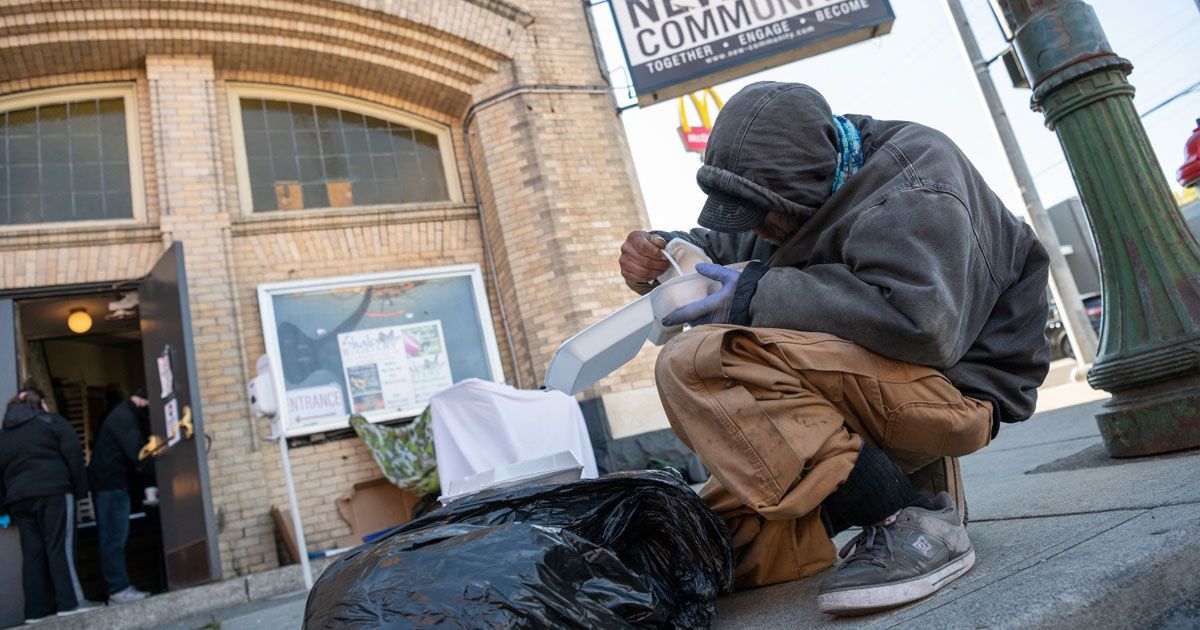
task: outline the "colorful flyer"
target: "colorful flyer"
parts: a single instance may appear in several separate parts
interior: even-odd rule
[[[433,394],[453,384],[440,320],[400,326],[385,327],[339,334],[338,341],[352,412],[369,416],[374,412],[393,412],[415,412],[425,405]]]

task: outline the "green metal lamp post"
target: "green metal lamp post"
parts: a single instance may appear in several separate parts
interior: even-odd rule
[[[1108,452],[1115,457],[1141,456],[1200,446],[1200,244],[1185,224],[1132,102],[1134,88],[1126,79],[1133,66],[1112,51],[1092,8],[1080,0],[999,0],[1006,18],[1014,28],[1016,49],[1033,87],[1033,108],[1044,113],[1046,126],[1057,133],[1082,198],[1101,261],[1104,313],[1099,352],[1087,379],[1092,386],[1114,394],[1096,418]]]

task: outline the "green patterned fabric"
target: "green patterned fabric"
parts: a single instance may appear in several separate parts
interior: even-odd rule
[[[373,424],[360,415],[350,416],[350,422],[358,436],[363,439],[372,456],[388,480],[400,488],[421,496],[440,493],[440,484],[437,472],[430,410],[428,406],[416,420],[399,426],[388,426]]]

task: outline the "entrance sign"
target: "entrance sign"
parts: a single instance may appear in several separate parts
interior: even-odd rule
[[[287,437],[349,427],[349,415],[361,414],[374,423],[419,415],[433,394],[467,377],[503,382],[502,368],[479,265],[462,265],[377,274],[324,278],[259,285],[258,290],[265,344],[276,393],[280,428]]]
[[[611,7],[640,106],[644,106],[786,63],[889,33],[895,17],[888,0],[610,0]]]
[[[701,91],[689,94],[688,97],[693,104],[700,118],[699,126],[689,124],[684,96],[678,97],[680,124],[678,129],[686,151],[699,153],[703,154],[712,131],[712,119],[723,106],[723,101],[712,88],[707,88]],[[708,97],[711,97],[716,107],[711,116],[708,107]]]

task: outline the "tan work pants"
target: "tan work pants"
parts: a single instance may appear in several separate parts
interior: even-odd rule
[[[834,562],[835,552],[819,517],[819,504],[846,479],[855,463],[862,439],[882,449],[908,474],[941,457],[966,455],[985,446],[990,439],[992,404],[965,397],[940,373],[930,368],[886,358],[833,335],[776,329],[707,325],[684,332],[664,346],[656,366],[657,388],[675,434],[698,454],[713,475],[700,494],[725,521],[733,537],[736,584],[739,588],[795,580],[823,570]]]

